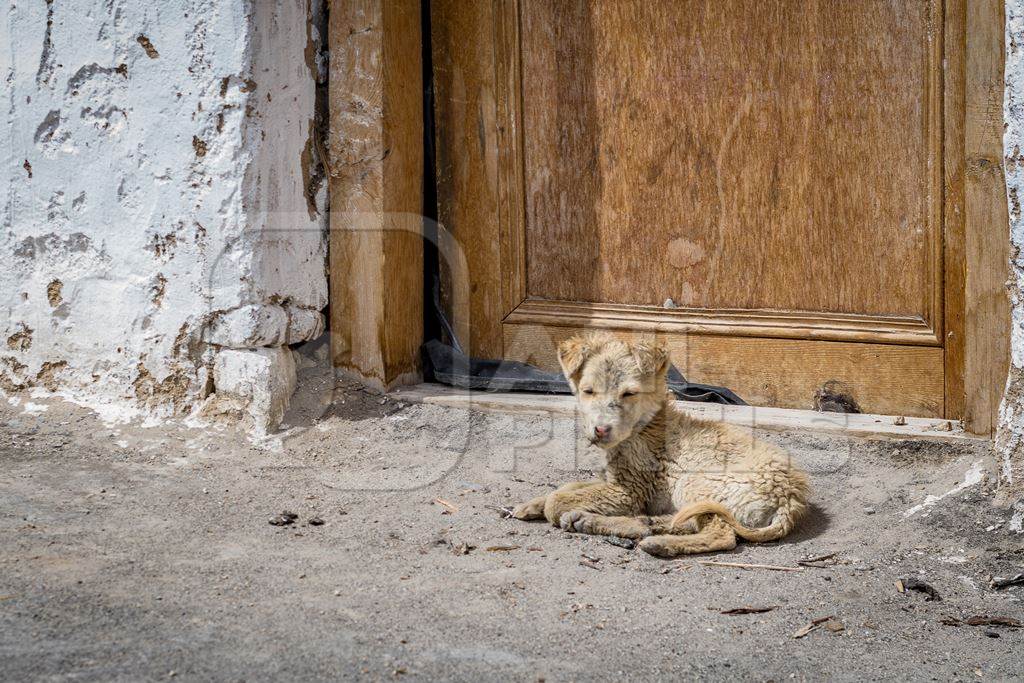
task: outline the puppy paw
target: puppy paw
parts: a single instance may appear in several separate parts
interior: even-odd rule
[[[660,536],[648,536],[638,543],[637,548],[653,556],[663,558],[670,558],[675,557],[680,554],[674,543],[670,540]]]
[[[514,508],[512,512],[512,517],[525,521],[544,519],[544,508],[546,500],[546,496],[541,496],[525,503],[519,505]]]
[[[596,533],[595,516],[594,514],[580,510],[571,510],[562,514],[559,523],[560,528],[566,531],[580,533]]]

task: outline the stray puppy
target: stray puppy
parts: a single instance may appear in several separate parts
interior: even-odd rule
[[[807,510],[808,476],[793,464],[786,452],[728,425],[692,418],[676,410],[667,388],[668,354],[663,348],[641,344],[629,345],[603,333],[568,339],[560,345],[557,357],[576,397],[589,440],[607,453],[605,481],[572,482],[517,507],[512,515],[520,520],[545,519],[567,531],[642,539],[638,547],[653,555],[665,557],[733,549],[738,537],[759,543],[784,537]]]

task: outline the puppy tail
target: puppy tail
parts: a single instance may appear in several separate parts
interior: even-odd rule
[[[727,508],[719,503],[712,501],[704,501],[692,504],[683,508],[673,517],[672,526],[674,528],[699,515],[708,514],[715,515],[735,530],[736,534],[745,540],[753,542],[765,542],[779,539],[787,535],[793,528],[806,507],[801,501],[791,500],[785,505],[777,509],[772,521],[768,526],[759,528],[749,528],[741,524]]]

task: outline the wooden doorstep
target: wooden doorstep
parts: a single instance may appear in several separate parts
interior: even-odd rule
[[[860,437],[949,441],[986,441],[988,438],[965,433],[960,421],[934,418],[904,417],[905,424],[897,425],[895,416],[825,413],[808,410],[747,406],[731,406],[683,401],[676,401],[676,407],[692,416],[765,431],[787,431],[791,430],[832,433]],[[397,389],[389,394],[394,398],[413,403],[421,403],[481,411],[523,414],[550,414],[570,417],[575,411],[575,398],[566,395],[484,392],[461,389],[438,384],[425,383]]]

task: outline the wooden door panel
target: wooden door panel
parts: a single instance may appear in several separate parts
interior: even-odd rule
[[[938,324],[941,280],[940,153],[941,3],[924,1],[848,0],[523,0],[520,7],[523,122],[527,296],[538,299],[658,306],[668,298],[683,308],[813,312],[905,317]]]

